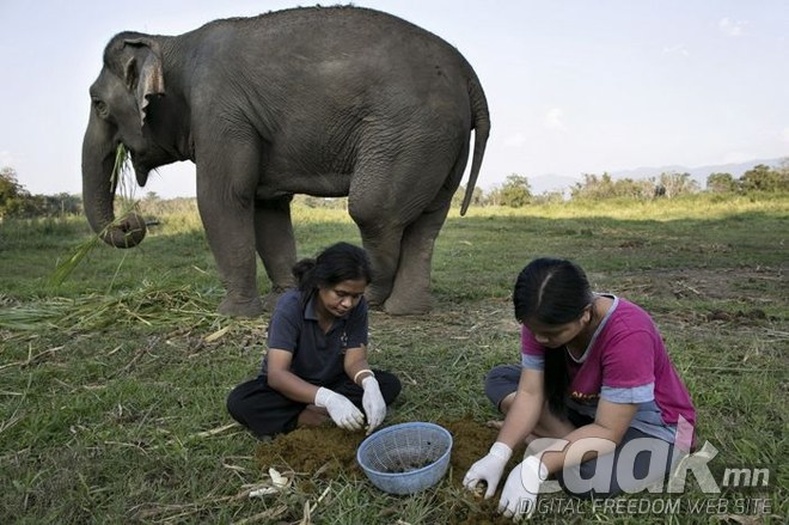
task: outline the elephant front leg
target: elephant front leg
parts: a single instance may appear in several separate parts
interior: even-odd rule
[[[220,278],[226,290],[226,294],[218,309],[221,314],[237,317],[258,317],[264,310],[257,287],[256,276],[256,261],[254,223],[254,210],[251,202],[235,201],[222,201],[220,196],[227,194],[198,183],[198,206],[209,245],[216,261]]]
[[[277,200],[257,201],[255,211],[255,236],[256,248],[271,283],[271,291],[263,298],[263,305],[266,310],[273,309],[277,300],[283,291],[296,285],[292,270],[296,260],[296,246],[290,211],[290,197]]]
[[[264,309],[257,287],[255,267],[257,262],[251,238],[248,244],[223,243],[209,242],[212,247],[217,263],[221,281],[226,290],[226,294],[218,308],[219,313],[234,317],[255,317],[261,315]]]
[[[234,242],[211,242],[209,237],[209,241],[217,263],[221,281],[227,291],[218,308],[219,313],[234,317],[255,317],[261,315],[264,310],[257,287],[256,276],[256,257],[251,234],[248,241],[243,241],[238,239]]]

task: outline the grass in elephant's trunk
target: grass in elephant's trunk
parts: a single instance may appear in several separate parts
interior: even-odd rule
[[[259,445],[255,456],[264,472],[271,467],[295,476],[298,490],[317,497],[321,494],[323,484],[339,477],[351,481],[363,490],[365,486],[375,495],[383,494],[366,481],[364,474],[356,461],[356,450],[366,436],[362,431],[351,433],[333,426],[324,426],[316,428],[301,428]],[[482,423],[468,417],[457,420],[436,422],[451,432],[453,441],[449,471],[438,489],[429,489],[424,493],[432,499],[432,505],[451,509],[452,523],[459,524],[511,523],[496,512],[498,494],[489,500],[483,500],[463,488],[462,481],[465,474],[474,462],[484,456],[495,439],[497,431]],[[388,496],[392,503],[381,511],[381,519],[395,518],[397,503],[403,501],[404,496]],[[512,468],[523,454],[523,450],[516,450],[505,472]]]
[[[145,229],[145,221],[137,211],[139,204],[133,195],[136,187],[130,165],[131,163],[128,151],[123,144],[119,144],[116,150],[115,160],[110,180],[116,185],[116,198],[118,202],[115,221],[107,226],[107,230],[126,218],[139,222],[137,228]],[[103,233],[99,232],[91,236],[71,251],[70,255],[59,263],[50,278],[50,282],[55,285],[61,284],[93,249],[102,244],[101,239]]]

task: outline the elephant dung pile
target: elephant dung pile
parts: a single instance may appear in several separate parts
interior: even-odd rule
[[[356,462],[356,450],[366,436],[362,431],[351,433],[333,426],[324,426],[316,428],[301,428],[259,445],[255,456],[264,472],[271,467],[296,473],[303,478],[297,481],[301,491],[319,496],[321,491],[317,484],[324,481],[340,478],[355,480],[366,480],[364,474]],[[437,505],[453,509],[453,524],[463,524],[508,523],[496,511],[496,497],[482,501],[461,487],[464,474],[476,460],[483,456],[495,439],[497,431],[481,423],[468,418],[458,420],[437,422],[453,434],[453,446],[449,474],[449,483],[443,483],[432,491]],[[397,503],[401,498],[390,496]],[[520,457],[517,450],[513,457]],[[391,513],[396,514],[396,509],[392,509]]]

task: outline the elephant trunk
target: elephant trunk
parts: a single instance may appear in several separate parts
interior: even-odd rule
[[[144,219],[137,213],[131,211],[118,220],[114,216],[114,198],[117,185],[117,178],[112,176],[115,166],[118,142],[112,140],[106,123],[100,121],[92,114],[83,142],[82,161],[83,193],[83,202],[86,216],[91,227],[105,243],[118,248],[129,248],[137,245],[145,238],[146,228]]]

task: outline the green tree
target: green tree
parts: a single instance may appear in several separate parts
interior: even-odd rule
[[[740,178],[740,184],[743,191],[748,192],[770,192],[789,191],[789,169],[785,169],[786,161],[784,161],[782,167],[774,169],[766,165],[760,164],[745,172]]]
[[[779,182],[779,191],[789,191],[789,156],[781,160],[778,167],[774,169],[777,173]]]
[[[33,195],[28,199],[28,203],[26,216],[42,216],[53,217],[69,215],[78,215],[82,214],[82,205],[80,196],[63,192],[53,195]]]
[[[613,182],[609,173],[605,172],[600,176],[587,173],[583,174],[583,180],[575,184],[570,190],[571,194],[571,198],[576,199],[593,198],[603,198],[612,196],[613,192]]]
[[[16,173],[14,169],[10,167],[3,167],[0,171],[0,220],[8,217],[19,216],[24,214],[30,198],[30,194],[22,185],[18,183]]]
[[[600,176],[593,174],[583,174],[583,181],[575,184],[570,190],[572,199],[594,199],[627,198],[641,199],[650,198],[655,194],[655,182],[652,180],[635,180],[628,178],[614,180],[609,173],[605,172]]]
[[[466,192],[466,186],[460,185],[453,196],[451,203],[451,207],[456,208],[460,208]],[[473,191],[470,206],[480,206],[484,204],[484,197],[483,190],[479,187],[475,187]]]
[[[647,199],[653,197],[656,193],[656,184],[651,180],[642,179],[636,180],[629,178],[614,180],[612,187],[613,192],[612,197],[634,199]]]
[[[729,173],[715,172],[717,173],[711,173],[707,178],[706,185],[706,189],[713,193],[735,193],[739,187],[737,180]]]
[[[679,195],[697,192],[699,190],[698,183],[692,179],[690,173],[664,172],[659,177],[657,183],[657,187],[662,188],[666,197],[671,198]]]
[[[564,191],[555,190],[553,191],[546,191],[539,195],[534,195],[532,202],[539,205],[550,205],[561,204],[565,202]]]
[[[518,175],[513,173],[507,177],[500,189],[500,205],[516,208],[522,207],[528,205],[532,199],[531,187],[527,177]]]

